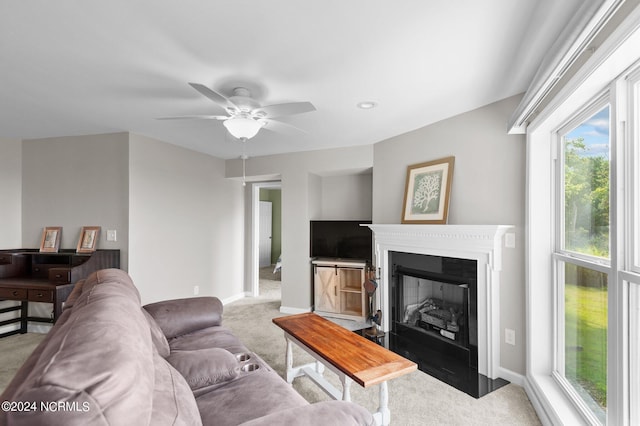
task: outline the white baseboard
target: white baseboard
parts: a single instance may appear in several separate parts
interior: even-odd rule
[[[223,299],[221,299],[222,304],[225,305],[242,299],[247,297],[251,297],[251,292],[245,292]]]
[[[295,314],[306,313],[311,312],[311,308],[307,308],[305,309],[289,307],[281,306],[280,308],[280,312],[286,314]]]
[[[499,366],[497,376],[507,380],[512,383],[520,386],[525,388],[525,383],[526,379],[523,375],[516,373],[508,369]]]

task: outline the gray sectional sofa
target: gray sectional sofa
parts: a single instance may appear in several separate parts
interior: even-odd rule
[[[53,328],[21,368],[0,398],[12,404],[0,412],[0,424],[15,425],[217,425],[373,425],[374,421],[370,413],[358,405],[340,401],[332,401],[310,404],[305,400],[258,356],[242,344],[222,323],[223,306],[216,297],[204,297],[165,301],[141,307],[139,294],[127,273],[116,269],[100,270],[77,284],[65,305],[65,310]]]

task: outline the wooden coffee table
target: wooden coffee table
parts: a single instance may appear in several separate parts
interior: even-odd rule
[[[286,342],[286,381],[291,384],[296,377],[307,375],[330,396],[335,399],[350,401],[350,386],[353,381],[365,388],[379,384],[380,406],[373,416],[379,424],[388,425],[390,421],[390,412],[388,406],[388,394],[387,381],[416,370],[416,364],[357,334],[313,313],[305,313],[296,315],[274,318],[273,322],[284,330]],[[293,342],[316,359],[315,363],[293,367]],[[339,376],[343,388],[341,392],[325,379],[322,374],[325,366]]]

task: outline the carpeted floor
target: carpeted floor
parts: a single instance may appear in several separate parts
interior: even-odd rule
[[[537,425],[541,424],[523,388],[514,384],[510,384],[480,399],[473,398],[419,371],[409,374],[389,382],[389,405],[391,412],[391,425],[414,425]],[[258,298],[247,298],[225,306],[224,325],[230,328],[248,347],[259,355],[283,377],[285,369],[285,341],[281,330],[271,322],[272,318],[284,315],[279,312],[280,302],[278,289],[273,289],[271,293],[263,294]],[[379,404],[378,387],[365,389],[353,384],[351,388],[352,400],[372,411],[376,410]],[[294,381],[294,388],[309,402],[314,402],[331,399],[308,378],[302,377]],[[314,361],[311,357],[299,348],[294,347],[294,365]],[[339,381],[334,374],[326,370],[324,375],[339,389]]]
[[[541,425],[523,389],[516,385],[510,384],[480,399],[475,399],[419,371],[389,381],[389,407],[391,411],[391,424],[404,426],[417,425]],[[259,355],[282,376],[285,370],[285,341],[281,330],[272,323],[271,319],[280,315],[280,283],[269,279],[270,275],[266,273],[260,283],[260,296],[256,298],[246,298],[225,306],[223,324],[234,332],[248,347]],[[4,389],[19,366],[44,336],[35,334],[26,334],[0,339],[0,392]],[[353,384],[351,388],[352,400],[372,411],[377,410],[379,398],[377,387],[365,389]],[[306,377],[295,379],[293,386],[301,395],[311,403],[330,398]],[[294,365],[314,360],[299,348],[294,347]],[[340,389],[339,382],[334,374],[326,370],[325,377]]]
[[[35,348],[44,338],[46,334],[29,333],[14,335],[0,339],[0,393],[4,390],[22,364]]]

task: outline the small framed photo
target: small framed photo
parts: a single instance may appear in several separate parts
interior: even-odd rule
[[[40,247],[40,252],[50,252],[55,253],[59,251],[62,229],[62,227],[46,227],[43,229]]]
[[[450,193],[454,163],[454,157],[452,156],[432,161],[408,166],[407,172],[404,201],[402,219],[402,223],[429,224],[447,224]]]
[[[97,243],[99,238],[100,228],[99,226],[84,226],[81,231],[77,246],[77,253],[91,253],[95,251]]]

